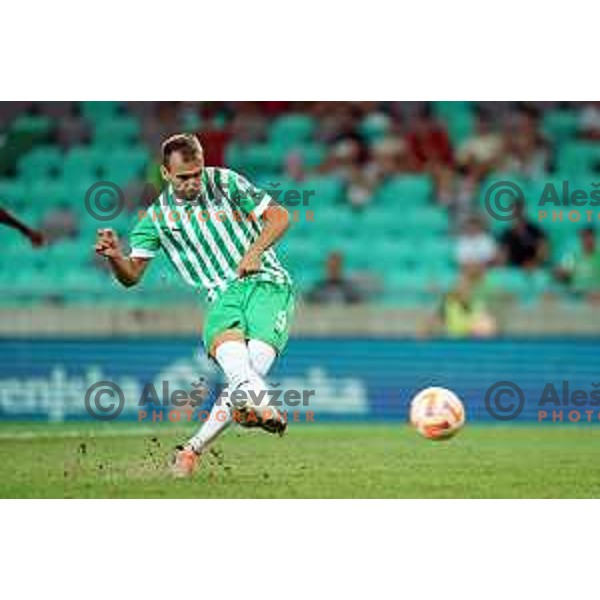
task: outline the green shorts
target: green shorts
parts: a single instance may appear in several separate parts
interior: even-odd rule
[[[204,324],[203,341],[208,354],[216,337],[226,331],[233,329],[241,330],[247,339],[257,339],[272,345],[280,354],[285,347],[289,336],[289,329],[294,311],[294,292],[291,285],[245,278],[233,282],[208,308]]]

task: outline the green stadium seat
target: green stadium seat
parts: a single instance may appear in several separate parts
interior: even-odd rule
[[[258,171],[272,171],[281,169],[285,158],[286,149],[281,147],[276,147],[266,144],[254,144],[241,149],[241,160],[247,169],[254,169]]]
[[[21,158],[18,164],[18,175],[24,179],[40,178],[49,178],[61,172],[64,157],[60,150],[53,146],[38,146]]]
[[[150,155],[146,148],[141,146],[134,146],[130,147],[125,147],[117,148],[110,152],[103,161],[102,172],[109,180],[112,173],[118,173],[121,166],[126,166],[127,170],[137,173],[143,174],[150,161]]]
[[[432,193],[432,181],[427,175],[401,175],[393,178],[383,183],[377,191],[375,195],[375,201],[382,203],[389,203],[398,206],[421,205],[425,204],[430,200]]]
[[[344,196],[344,185],[341,179],[333,176],[313,176],[307,178],[302,184],[301,189],[307,192],[306,197],[308,201],[308,206],[304,208],[314,208],[318,206],[322,203],[327,203],[332,204],[343,200]]]
[[[379,207],[375,206],[362,211],[356,218],[360,225],[373,233],[373,235],[385,235],[404,230],[404,225],[402,222],[401,211],[397,210],[391,210],[386,207]]]
[[[45,116],[23,115],[14,120],[11,126],[11,130],[16,133],[23,133],[40,135],[49,133],[53,129],[53,124],[51,119]]]
[[[452,119],[454,115],[468,113],[472,112],[473,108],[473,101],[436,101],[431,103],[433,111],[436,115],[444,120]]]
[[[420,260],[429,265],[434,266],[440,266],[445,267],[454,264],[454,248],[452,240],[444,236],[438,236],[440,237],[424,238],[421,244],[417,245],[417,250]]]
[[[275,120],[271,127],[269,136],[270,142],[274,145],[292,147],[303,144],[311,139],[315,125],[313,117],[303,114],[291,114],[282,116]]]
[[[558,143],[563,143],[567,140],[576,136],[578,131],[579,123],[579,116],[576,112],[570,111],[552,111],[545,114],[542,127],[544,132],[554,141]]]
[[[457,113],[450,118],[448,120],[447,124],[448,134],[453,145],[457,146],[470,137],[474,131],[474,120],[473,115],[469,112],[463,112],[461,113]]]
[[[63,165],[63,177],[67,182],[85,179],[89,181],[97,181],[101,174],[101,168],[107,155],[104,151],[88,147],[75,147],[66,155]]]
[[[28,182],[24,181],[8,179],[2,179],[0,182],[0,204],[9,208],[10,209],[18,209],[28,204]]]
[[[558,155],[558,170],[564,172],[574,175],[592,172],[600,170],[600,144],[592,142],[584,142],[578,141],[566,143],[560,148]]]
[[[306,144],[285,150],[282,146],[271,145],[270,147],[276,152],[280,153],[283,161],[292,152],[299,155],[305,168],[314,169],[323,163],[327,154],[325,147],[319,144]]]
[[[67,202],[68,198],[68,189],[64,182],[60,180],[50,179],[34,179],[29,187],[29,192],[28,196],[29,200],[32,204],[41,204],[48,210],[54,205]]]
[[[118,116],[121,109],[121,103],[117,101],[85,101],[81,103],[81,111],[82,115],[92,122],[109,120]]]
[[[388,117],[384,115],[374,114],[376,115],[367,115],[362,121],[359,128],[360,134],[370,143],[378,141],[386,137],[390,130],[390,121]]]
[[[228,144],[225,150],[225,163],[231,168],[238,171],[244,167],[245,163],[244,159],[245,157],[244,146],[235,142],[233,142]],[[277,169],[264,169],[263,172],[279,171]]]
[[[117,148],[134,144],[138,140],[140,132],[139,122],[134,118],[126,117],[121,117],[107,121],[98,122],[95,128],[93,142],[94,146],[100,148]]]
[[[449,219],[446,209],[439,207],[432,206],[414,210],[403,210],[401,216],[406,226],[407,231],[415,232],[422,236],[427,235],[427,231],[431,233],[444,233],[448,231],[449,227]]]
[[[324,239],[334,231],[344,235],[348,235],[356,232],[359,227],[356,217],[349,208],[324,205],[314,207],[314,223],[306,223],[314,229],[322,233]]]

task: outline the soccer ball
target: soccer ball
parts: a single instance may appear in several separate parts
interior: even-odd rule
[[[421,435],[432,440],[441,440],[450,438],[461,429],[465,421],[465,411],[462,402],[454,393],[447,389],[439,387],[431,387],[420,391],[412,400],[410,406],[410,422]]]

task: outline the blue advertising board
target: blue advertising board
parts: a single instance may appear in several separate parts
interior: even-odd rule
[[[503,339],[484,341],[295,338],[269,375],[268,382],[283,389],[314,390],[307,406],[299,406],[297,410],[314,412],[314,421],[349,420],[406,420],[410,398],[420,389],[433,385],[449,387],[465,401],[468,419],[478,421],[510,420],[517,411],[516,421],[540,420],[540,411],[564,410],[563,420],[568,421],[568,410],[592,411],[589,421],[598,423],[600,410],[600,339]],[[98,381],[116,382],[126,397],[126,406],[118,420],[135,419],[144,387],[150,382],[160,391],[165,381],[174,389],[190,390],[193,382],[203,379],[213,388],[219,380],[218,371],[202,352],[194,338],[173,339],[169,338],[51,339],[0,339],[0,420],[47,419],[57,421],[89,418],[84,403],[85,392]],[[522,392],[523,405],[519,408],[519,396],[514,387]]]

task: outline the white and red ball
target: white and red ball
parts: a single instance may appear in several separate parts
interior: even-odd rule
[[[439,387],[431,387],[422,390],[413,397],[410,406],[410,422],[420,434],[428,439],[435,440],[447,439],[455,435],[463,426],[465,422],[465,412],[463,404],[456,394],[447,389]]]

